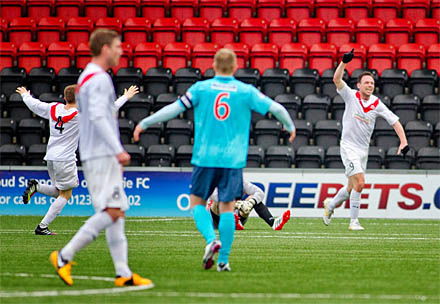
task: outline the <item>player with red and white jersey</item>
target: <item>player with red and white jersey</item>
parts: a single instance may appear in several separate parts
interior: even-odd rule
[[[364,176],[367,164],[369,144],[374,128],[377,117],[381,117],[387,121],[394,129],[400,140],[400,145],[397,153],[400,154],[401,152],[405,155],[409,150],[404,130],[397,116],[387,108],[385,104],[377,97],[373,95],[374,89],[374,79],[372,74],[367,71],[360,74],[358,78],[357,86],[360,91],[351,89],[342,79],[346,63],[351,61],[354,55],[354,49],[350,52],[344,54],[341,62],[335,72],[333,80],[339,93],[345,102],[345,110],[343,116],[343,127],[340,147],[342,160],[345,167],[345,173],[348,178],[348,185],[340,189],[333,199],[327,199],[324,203],[325,212],[323,218],[325,226],[329,224],[335,208],[339,206],[350,197],[350,205],[351,221],[349,227],[350,230],[365,230],[360,224],[358,218],[360,205],[361,193],[364,187]]]
[[[49,120],[49,125],[50,135],[47,146],[46,154],[44,158],[47,162],[49,175],[52,183],[51,185],[41,184],[36,180],[32,179],[28,181],[27,187],[23,195],[23,200],[24,204],[28,204],[32,196],[37,192],[57,198],[53,204],[52,204],[47,213],[35,230],[35,234],[40,235],[54,235],[47,227],[58,215],[71,197],[72,193],[72,189],[78,186],[78,179],[76,161],[76,151],[78,147],[79,131],[79,115],[75,98],[75,93],[76,85],[68,85],[64,91],[64,99],[67,104],[57,103],[46,103],[32,97],[29,91],[22,87],[17,88],[17,92],[22,96],[23,100],[29,109],[37,115],[41,117]],[[118,109],[133,96],[139,92],[137,86],[131,86],[115,103],[115,107]]]

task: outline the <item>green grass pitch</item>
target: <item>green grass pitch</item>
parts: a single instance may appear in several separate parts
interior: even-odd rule
[[[116,293],[113,285],[114,269],[103,233],[91,244],[76,255],[77,266],[73,267],[74,284],[71,288],[63,284],[48,261],[50,251],[62,248],[87,218],[81,217],[58,217],[50,227],[57,236],[34,236],[33,230],[41,218],[28,216],[0,216],[0,303],[203,303],[436,303],[440,303],[440,220],[402,220],[360,219],[366,230],[362,232],[348,232],[348,219],[334,219],[329,227],[323,225],[321,219],[292,218],[281,231],[273,231],[260,219],[251,217],[244,231],[237,231],[230,259],[232,273],[218,273],[214,268],[207,271],[203,269],[201,260],[204,248],[204,241],[197,231],[191,218],[128,218],[126,228],[129,245],[129,262],[132,270],[155,281],[155,288],[147,290],[136,290]]]

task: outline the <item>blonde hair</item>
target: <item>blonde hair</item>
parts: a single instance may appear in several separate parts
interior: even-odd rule
[[[89,39],[89,46],[91,53],[92,56],[95,57],[100,55],[103,47],[104,45],[108,45],[110,47],[114,39],[120,38],[120,36],[116,31],[107,29],[98,29],[94,31],[93,31]]]
[[[217,52],[214,57],[214,64],[217,72],[221,73],[222,74],[233,74],[235,66],[236,66],[237,62],[236,54],[232,50],[223,48],[218,51]]]
[[[66,101],[67,104],[71,104],[76,102],[75,99],[75,90],[77,86],[77,85],[73,84],[75,85],[70,85],[65,87],[64,92],[64,97]]]

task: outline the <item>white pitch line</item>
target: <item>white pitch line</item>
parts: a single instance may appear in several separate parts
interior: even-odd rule
[[[407,300],[416,301],[439,300],[440,296],[414,295],[405,295],[381,294],[377,295],[371,294],[354,294],[306,293],[235,293],[204,292],[149,292],[148,296],[162,297],[195,298],[252,299],[349,299],[356,300],[360,299],[381,300]],[[138,286],[115,288],[94,289],[74,290],[59,290],[37,291],[27,292],[23,291],[5,292],[0,292],[0,298],[40,297],[73,296],[93,295],[102,294],[112,294],[124,292],[144,290],[154,287],[154,286]],[[75,279],[83,279],[99,281],[107,281],[112,280],[114,278],[90,276],[71,276]],[[39,275],[23,273],[0,273],[0,276],[35,277]],[[47,278],[57,277],[55,275],[41,274],[40,277]]]

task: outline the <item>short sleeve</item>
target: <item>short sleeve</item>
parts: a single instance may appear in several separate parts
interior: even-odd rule
[[[250,90],[250,99],[249,97],[250,106],[251,110],[256,112],[262,115],[265,115],[268,111],[271,105],[274,101],[273,100],[262,93],[257,89],[249,84]]]
[[[379,116],[380,116],[386,120],[389,125],[393,125],[395,123],[399,120],[399,117],[396,115],[390,110],[388,108],[384,103],[380,102],[380,103],[376,110]]]
[[[340,90],[336,89],[337,93],[341,96],[345,103],[349,102],[352,98],[354,98],[353,94],[353,90],[344,82],[344,85],[342,89]]]

